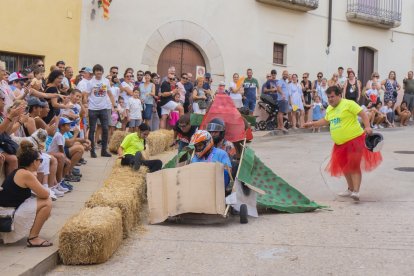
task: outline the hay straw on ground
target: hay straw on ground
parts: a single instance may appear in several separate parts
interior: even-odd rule
[[[103,263],[109,259],[120,245],[122,241],[122,218],[121,211],[117,208],[101,207],[97,207],[92,209],[84,209],[67,221],[60,232],[59,239],[59,254],[62,260],[65,265],[92,264]]]
[[[118,149],[126,135],[129,134],[129,133],[125,131],[120,131],[118,130],[114,132],[111,138],[109,143],[108,148],[110,151],[111,152],[116,154]]]
[[[139,209],[141,204],[141,200],[137,196],[137,190],[132,187],[122,187],[118,188],[110,187],[102,187],[91,196],[85,204],[85,207],[92,208],[100,206],[105,207],[105,206],[114,208],[117,207],[121,210],[122,216],[122,222],[123,234],[124,238],[127,238],[130,232],[135,225],[139,218]]]

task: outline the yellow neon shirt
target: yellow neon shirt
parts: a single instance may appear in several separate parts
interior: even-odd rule
[[[121,146],[123,150],[124,155],[128,154],[135,155],[136,153],[144,150],[144,139],[140,138],[137,134],[138,133],[130,133],[132,134],[128,134],[123,140],[121,144]]]
[[[330,131],[331,137],[335,144],[340,145],[345,143],[359,136],[363,133],[363,129],[358,121],[358,114],[362,109],[358,104],[353,101],[345,99],[341,99],[340,103],[336,107],[328,106],[326,113],[325,120],[330,121]]]

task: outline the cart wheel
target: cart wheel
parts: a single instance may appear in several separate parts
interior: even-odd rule
[[[267,125],[266,121],[260,121],[257,123],[257,127],[258,129],[264,131],[262,130],[266,130]]]
[[[248,216],[247,206],[246,204],[242,204],[240,207],[240,212],[239,214],[240,218],[240,222],[241,224],[245,224],[249,222],[248,221],[247,214]]]

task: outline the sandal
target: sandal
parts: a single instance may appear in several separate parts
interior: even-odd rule
[[[27,239],[27,247],[33,248],[36,247],[49,247],[53,245],[54,244],[50,242],[46,240],[45,240],[41,243],[37,245],[36,244],[32,244],[30,241],[39,237],[37,236],[30,238]]]

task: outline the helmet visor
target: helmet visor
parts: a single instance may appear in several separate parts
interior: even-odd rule
[[[220,124],[214,123],[209,123],[207,126],[207,131],[215,131],[219,132],[224,131],[224,126]]]

